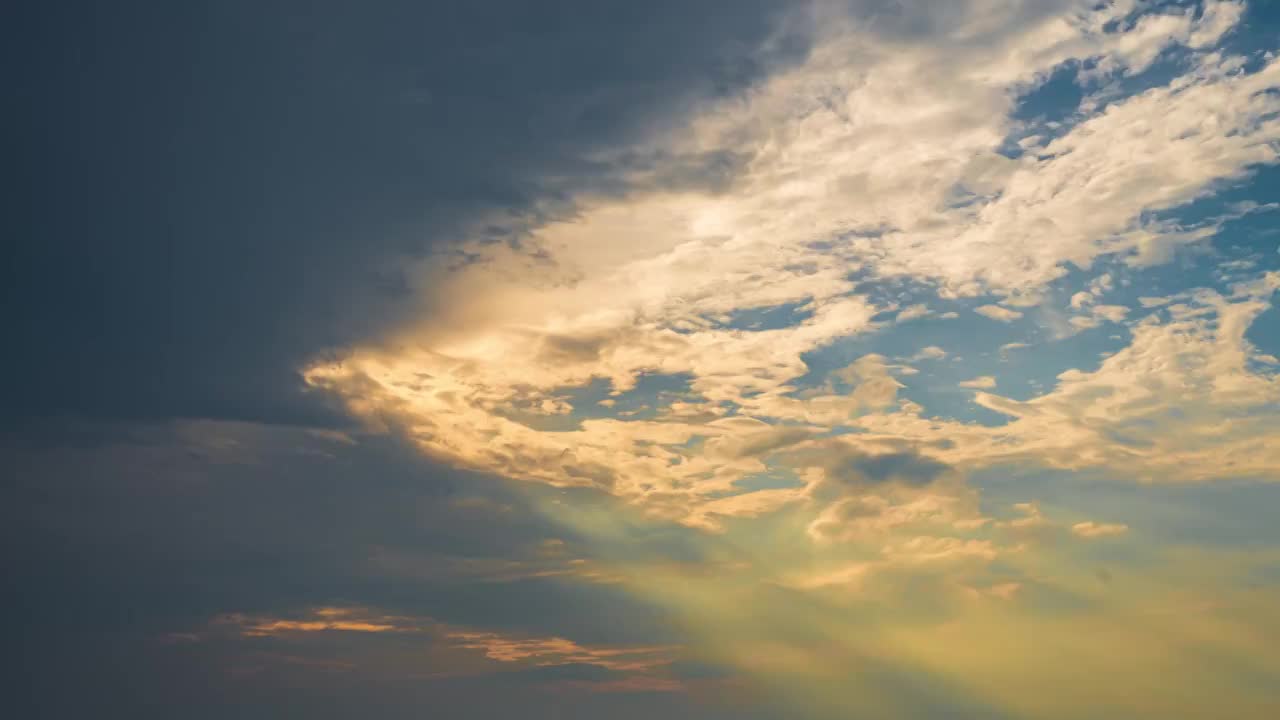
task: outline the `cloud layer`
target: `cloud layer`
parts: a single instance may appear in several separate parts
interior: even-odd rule
[[[1280,533],[1271,514],[1280,492],[1280,256],[1274,224],[1280,164],[1279,20],[1266,3],[1049,0],[519,3],[457,4],[225,4],[198,10],[131,1],[112,9],[24,9],[13,48],[32,70],[13,81],[27,181],[17,190],[5,373],[14,389],[0,414],[0,533],[10,580],[3,623],[23,655],[9,714],[24,717],[598,718],[896,718],[1263,717],[1280,702]]]

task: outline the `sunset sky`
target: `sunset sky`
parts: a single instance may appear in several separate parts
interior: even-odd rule
[[[1267,719],[1280,717],[1280,297],[1280,4],[1269,0],[952,0],[448,0],[122,2],[31,3],[5,21],[14,187],[7,193],[0,505],[9,670],[0,711],[9,718],[884,720]]]

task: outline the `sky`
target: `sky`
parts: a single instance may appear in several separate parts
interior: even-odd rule
[[[6,153],[17,172],[5,195],[0,491],[5,716],[29,718],[564,718],[994,720],[1280,717],[1280,69],[1280,5],[1268,0],[954,0],[479,0],[472,2],[230,0],[207,2],[31,3],[5,11]]]

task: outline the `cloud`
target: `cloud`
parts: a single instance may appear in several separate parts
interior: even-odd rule
[[[481,651],[485,657],[503,663],[525,663],[541,667],[572,665],[592,665],[619,672],[648,672],[673,662],[673,649],[667,647],[590,648],[560,637],[536,638],[523,638],[507,636],[498,633],[470,631],[450,631],[444,636],[457,647]]]
[[[1070,318],[1068,322],[1078,331],[1098,327],[1104,322],[1120,323],[1125,320],[1129,312],[1129,307],[1118,305],[1097,304],[1099,299],[1114,288],[1114,281],[1110,273],[1104,273],[1090,282],[1087,289],[1073,294],[1070,300],[1070,306],[1073,310],[1088,312],[1090,315],[1078,315]],[[1144,303],[1143,307],[1151,307]]]
[[[963,470],[1010,462],[1071,469],[1096,468],[1110,474],[1153,482],[1199,482],[1228,478],[1268,479],[1280,465],[1280,447],[1272,441],[1278,385],[1263,356],[1245,336],[1254,318],[1271,307],[1270,298],[1280,284],[1274,271],[1234,285],[1226,295],[1206,288],[1188,292],[1189,302],[1172,304],[1132,325],[1130,345],[1108,355],[1094,371],[1066,370],[1051,390],[1026,400],[1015,400],[988,392],[975,393],[977,404],[1010,417],[1007,423],[992,427],[923,416],[921,406],[913,404],[849,419],[846,442],[868,448],[884,442],[911,443],[926,450],[929,456]]]
[[[1073,309],[1080,309],[1096,303],[1099,298],[1114,288],[1113,276],[1109,273],[1103,273],[1091,281],[1086,289],[1076,293],[1071,297],[1070,304]]]
[[[945,350],[935,345],[930,345],[921,349],[907,359],[908,361],[931,360],[937,360],[944,359],[949,355]]]
[[[1011,352],[1015,350],[1025,349],[1031,347],[1030,343],[1016,341],[1001,345],[999,349],[1000,356],[1000,360],[1004,362],[1008,361]]]
[[[235,626],[244,637],[271,637],[299,633],[324,632],[391,633],[414,633],[423,631],[421,624],[408,618],[380,615],[364,609],[324,607],[311,610],[301,619],[251,617],[240,614],[231,614],[215,618],[214,624]]]
[[[788,580],[787,584],[798,589],[809,591],[868,592],[874,587],[881,590],[894,585],[902,586],[904,578],[920,577],[919,573],[947,573],[968,566],[982,566],[998,558],[1002,551],[991,540],[921,535],[885,545],[881,548],[878,559],[850,563],[812,573],[799,574]]]
[[[1096,316],[1114,323],[1119,323],[1124,321],[1129,311],[1128,307],[1113,305],[1097,305],[1092,309]]]
[[[939,537],[917,536],[903,543],[885,548],[890,560],[911,564],[924,563],[971,558],[979,560],[993,560],[999,553],[990,540],[964,539],[949,537]]]
[[[39,69],[17,131],[31,147],[56,148],[16,157],[28,179],[27,212],[9,215],[5,234],[15,238],[13,265],[24,269],[4,283],[5,306],[28,308],[8,329],[9,345],[30,349],[4,355],[4,374],[26,379],[4,407],[8,419],[76,414],[133,419],[195,417],[341,425],[343,409],[307,390],[297,371],[316,358],[390,331],[422,307],[414,260],[472,234],[492,243],[522,243],[530,229],[572,213],[576,195],[588,189],[624,195],[631,188],[722,189],[743,160],[730,151],[684,152],[647,142],[708,100],[739,93],[805,53],[805,33],[788,20],[791,8],[749,0],[730,13],[663,0],[638,8],[626,2],[567,2],[533,12],[520,2],[500,0],[476,6],[400,3],[378,10],[330,5],[299,16],[287,8],[226,6],[212,16],[176,6],[124,11],[72,28],[63,16],[35,8],[24,23],[31,35],[13,50]],[[39,56],[64,42],[98,49],[84,69],[41,62]],[[158,35],[139,30],[151,22],[168,29]],[[86,120],[84,106],[100,109]]]
[[[1275,420],[1268,408],[1280,394],[1275,376],[1250,370],[1249,357],[1256,352],[1244,337],[1251,320],[1266,309],[1276,281],[1271,273],[1225,297],[1213,291],[1199,291],[1192,303],[1169,306],[1167,321],[1154,314],[1134,326],[1132,344],[1107,358],[1095,372],[1068,371],[1059,376],[1058,386],[1048,394],[1022,403],[979,393],[978,403],[1016,418],[1003,432],[1021,438],[1023,451],[1042,454],[1042,461],[1069,467],[1104,465],[1114,471],[1131,472],[1150,480],[1205,480],[1217,477],[1266,476],[1280,461],[1266,427]]]
[[[1086,521],[1072,525],[1071,530],[1075,535],[1089,539],[1122,535],[1128,532],[1129,528],[1126,524],[1104,523],[1099,523],[1091,521]]]
[[[872,485],[890,482],[899,482],[907,485],[918,486],[929,485],[949,470],[948,466],[930,458],[913,452],[895,452],[867,455],[854,452],[841,456],[829,457],[825,475],[830,481],[843,485]]]
[[[1018,308],[1040,300],[1066,267],[1109,255],[1138,267],[1159,259],[1161,249],[1209,236],[1213,227],[1186,228],[1143,218],[1190,200],[1272,158],[1261,141],[1280,132],[1268,115],[1277,64],[1266,62],[1239,73],[1241,59],[1208,50],[1231,13],[1170,14],[1132,25],[1114,23],[1125,11],[1106,6],[1093,12],[988,28],[989,43],[978,45],[889,44],[854,23],[824,16],[809,57],[764,79],[746,103],[707,102],[683,125],[652,140],[662,151],[690,156],[750,145],[754,154],[731,181],[732,192],[677,188],[627,195],[581,194],[577,214],[535,227],[521,247],[467,239],[459,247],[475,261],[433,276],[432,313],[381,342],[365,343],[336,362],[318,361],[305,374],[312,387],[345,398],[357,416],[392,422],[431,456],[469,468],[562,486],[588,484],[675,513],[680,496],[692,523],[699,505],[767,467],[768,456],[737,455],[713,469],[694,447],[725,448],[744,442],[742,427],[714,422],[730,414],[827,431],[895,418],[877,433],[952,444],[940,457],[1030,457],[1049,441],[998,443],[982,428],[922,430],[883,361],[816,387],[798,387],[811,372],[806,359],[840,341],[881,331],[877,315],[900,306],[859,290],[850,267],[882,282],[901,277],[932,285],[941,298],[993,295]],[[1186,71],[1174,82],[1086,109],[1037,150],[1012,159],[993,150],[1009,131],[1010,92],[1031,89],[1065,63],[1098,60],[1101,74],[1137,72],[1180,43],[1188,54]],[[692,398],[658,407],[657,417],[633,421],[630,410],[583,419],[568,433],[518,421],[509,408],[540,405],[601,379],[615,398],[637,392],[640,377],[687,375]],[[1096,302],[1115,285],[1106,272],[1092,280],[1075,326],[1125,320],[1128,308]],[[736,327],[734,313],[782,308],[793,317],[781,326]],[[1005,323],[1024,316],[1020,310],[988,303],[975,311]],[[1216,129],[1191,143],[1204,106],[1218,108]],[[978,403],[1008,415],[1015,404],[978,392]],[[958,184],[977,196],[971,204],[947,204]],[[1117,160],[1116,146],[1142,153],[1142,163]],[[764,497],[725,504],[760,508]],[[609,468],[608,478],[581,468]],[[804,451],[803,437],[785,452]]]
[[[1019,544],[1018,547],[1025,548],[1029,544],[1050,544],[1071,536],[1086,540],[1123,535],[1129,531],[1128,525],[1121,523],[1101,523],[1093,521],[1083,521],[1068,525],[1047,515],[1036,502],[1014,503],[1012,508],[1016,514],[1013,518],[991,522],[991,527]]]
[[[983,305],[974,309],[974,312],[989,318],[1003,322],[1011,322],[1024,316],[1021,312],[1013,310],[996,305]]]
[[[419,636],[418,643],[443,648],[419,657],[417,666],[402,669],[420,678],[449,679],[484,676],[511,670],[495,666],[516,666],[530,672],[530,678],[544,679],[549,687],[560,687],[564,679],[562,670],[596,670],[571,679],[575,690],[591,692],[612,692],[622,690],[680,691],[684,686],[665,671],[677,659],[680,648],[672,646],[587,646],[563,637],[523,635],[449,626],[427,617],[392,616],[370,608],[347,607],[343,608],[324,607],[287,617],[226,615],[214,618],[205,632],[179,634],[183,642],[203,643],[217,640],[217,634],[229,628],[248,641],[269,641],[283,650],[270,660],[349,672],[355,668],[355,654],[350,646],[317,646],[309,635],[360,634],[386,635],[409,634]],[[478,663],[466,656],[476,652],[488,662]]]
[[[875,494],[856,494],[836,501],[825,507],[807,527],[807,532],[811,539],[820,542],[841,542],[879,540],[893,532],[909,528],[930,529],[947,528],[973,520],[976,513],[969,496],[932,493],[924,493],[891,498]]]
[[[901,310],[896,317],[897,322],[904,322],[926,316],[931,314],[931,312],[926,304],[914,304]]]
[[[39,15],[18,54],[74,46],[89,54],[21,86],[25,105],[60,110],[18,159],[34,169],[20,199],[9,355],[13,416],[86,415],[0,433],[6,563],[20,592],[8,617],[27,658],[32,714],[82,716],[84,697],[128,715],[345,717],[379,707],[392,717],[432,707],[451,717],[820,717],[1036,714],[1060,669],[1042,650],[1066,647],[1097,687],[1077,710],[1114,717],[1093,698],[1134,698],[1129,714],[1219,711],[1225,695],[1249,713],[1254,672],[1219,673],[1153,614],[1120,618],[1110,597],[1146,612],[1148,587],[1181,603],[1191,577],[1233,612],[1171,613],[1198,638],[1230,638],[1231,672],[1269,658],[1239,619],[1266,616],[1267,558],[1126,535],[1123,554],[1085,543],[1128,533],[1128,524],[1087,520],[1098,508],[1147,528],[1163,503],[1106,504],[1113,494],[1172,491],[1091,481],[1188,482],[1277,478],[1280,393],[1266,321],[1279,280],[1253,214],[1277,161],[1280,68],[1237,3],[817,2],[571,3],[319,9],[304,16],[221,7],[193,21],[185,9],[120,12],[71,27]],[[1131,690],[1170,682],[1117,671],[1149,656],[1210,673],[1174,698]],[[677,669],[688,656],[726,669],[712,682]],[[1095,562],[1142,580],[1100,588]],[[1085,475],[1091,482],[1036,486],[1026,476]],[[1109,322],[1126,326],[1102,346],[1104,333],[1067,336]],[[139,676],[156,680],[146,698],[132,698]],[[1116,646],[1080,645],[1081,627]],[[1010,507],[1007,492],[1047,493]],[[997,362],[1035,343],[1024,363]]]

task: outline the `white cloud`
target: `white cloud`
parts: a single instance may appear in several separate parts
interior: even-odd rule
[[[992,376],[981,376],[969,380],[960,382],[958,386],[966,388],[987,389],[994,388],[997,383],[996,379]]]
[[[905,308],[899,312],[896,318],[898,322],[904,322],[913,319],[924,317],[930,314],[930,310],[926,304],[915,304]]]
[[[1087,521],[1074,524],[1071,529],[1073,534],[1088,539],[1117,536],[1127,533],[1129,529],[1127,525],[1115,523],[1099,523],[1091,521]]]
[[[908,359],[909,361],[932,360],[939,360],[944,359],[949,355],[944,349],[935,345],[930,345],[919,350]]]
[[[1023,313],[996,305],[989,304],[974,308],[974,312],[994,320],[1005,322],[1011,322],[1024,316]]]
[[[1095,316],[1114,323],[1118,323],[1123,322],[1129,312],[1129,308],[1123,306],[1113,305],[1095,305],[1093,311]]]
[[[884,553],[892,560],[909,563],[925,563],[970,558],[989,561],[995,558],[999,551],[991,541],[969,538],[917,536],[903,543],[887,546]]]
[[[1094,303],[1103,295],[1113,289],[1114,283],[1110,273],[1105,273],[1092,280],[1086,290],[1075,293],[1070,300],[1070,304],[1073,309],[1082,309]]]
[[[1100,326],[1102,322],[1099,318],[1091,316],[1074,316],[1069,319],[1069,323],[1075,328],[1082,330],[1095,328]]]
[[[936,289],[941,298],[992,296],[976,313],[1007,323],[1038,302],[1070,263],[1083,268],[1108,255],[1138,266],[1162,260],[1172,248],[1212,235],[1215,225],[1187,228],[1148,219],[1278,158],[1280,61],[1271,59],[1244,73],[1241,59],[1210,50],[1240,16],[1232,3],[1210,3],[1202,17],[1176,11],[1112,33],[1109,23],[1127,12],[1121,6],[1028,16],[999,1],[935,37],[885,39],[822,5],[814,50],[802,66],[777,72],[748,94],[706,106],[686,124],[653,137],[653,148],[680,155],[730,150],[750,157],[728,192],[672,191],[576,198],[577,214],[533,230],[525,247],[466,241],[469,263],[424,271],[425,317],[392,335],[306,369],[309,383],[339,394],[365,420],[404,432],[424,453],[454,464],[541,483],[596,486],[666,516],[710,528],[718,516],[762,513],[796,499],[787,493],[740,493],[735,482],[768,468],[765,454],[706,456],[697,448],[723,449],[749,442],[761,429],[731,420],[825,430],[855,429],[845,443],[924,442],[932,455],[968,465],[1022,457],[1067,467],[1097,464],[1196,478],[1280,468],[1261,419],[1232,413],[1275,397],[1275,381],[1246,371],[1239,325],[1258,312],[1261,300],[1199,298],[1186,306],[1221,318],[1217,328],[1173,304],[1174,320],[1137,322],[1133,343],[1093,373],[1066,372],[1051,393],[1022,403],[979,391],[977,401],[1014,419],[999,429],[923,418],[882,357],[867,355],[806,389],[809,355],[845,337],[875,332],[886,324],[872,319],[898,305],[860,293],[854,271],[885,282],[903,277]],[[1096,59],[1101,73],[1135,73],[1176,43],[1195,50],[1182,77],[1137,95],[1111,98],[1036,149],[1014,159],[998,152],[1015,127],[1013,100],[1068,60]],[[575,418],[567,389],[604,381],[618,398],[654,374],[688,378],[688,393],[677,399],[646,399],[653,412],[582,420],[574,430],[539,423]],[[1071,324],[1125,321],[1128,308],[1096,302],[1112,285],[1108,274],[1095,279]],[[787,327],[753,331],[733,326],[735,312],[798,305],[805,319]],[[1226,446],[1235,465],[1210,470],[1213,448]],[[922,303],[898,311],[899,321],[920,316]],[[931,345],[916,359],[940,359],[946,352]],[[973,195],[972,202],[954,203],[957,187]],[[1225,424],[1233,439],[1209,441]],[[1187,402],[1186,414],[1173,417],[1173,402]],[[1201,366],[1170,361],[1195,356]],[[788,454],[810,444],[800,437]]]
[[[976,497],[962,494],[949,495],[936,492],[906,493],[899,491],[897,495],[863,494],[843,498],[826,506],[807,527],[807,533],[815,542],[844,542],[879,539],[890,533],[906,528],[936,531],[940,528],[977,526],[982,518],[976,508]]]
[[[1153,315],[1134,325],[1131,345],[1106,358],[1095,372],[1072,370],[1061,374],[1056,389],[1024,403],[985,393],[977,394],[978,403],[1014,418],[1009,425],[987,432],[953,425],[944,433],[973,444],[950,454],[952,462],[968,459],[988,463],[1018,456],[1065,468],[1106,467],[1112,472],[1152,481],[1191,481],[1230,477],[1275,477],[1280,465],[1280,439],[1273,430],[1280,422],[1280,377],[1251,369],[1251,361],[1259,355],[1244,337],[1251,321],[1270,305],[1266,300],[1280,284],[1280,274],[1269,273],[1250,283],[1241,283],[1229,297],[1207,290],[1196,291],[1191,303],[1168,306],[1169,320]]]

